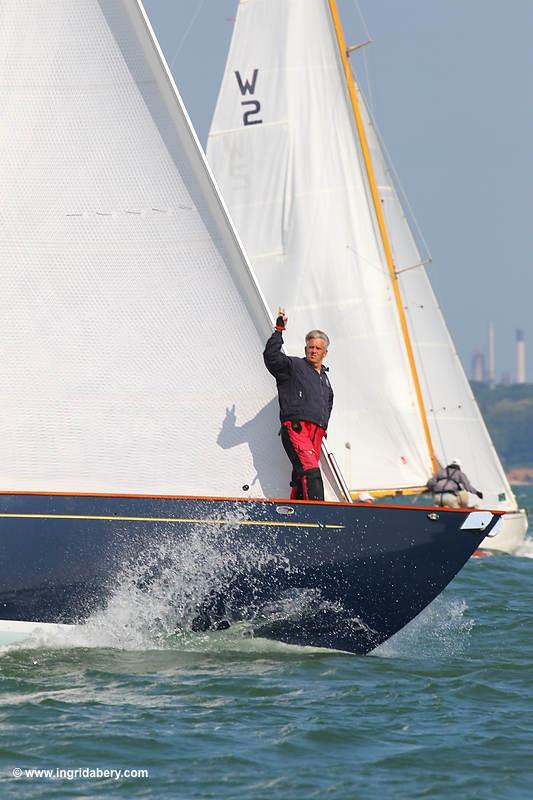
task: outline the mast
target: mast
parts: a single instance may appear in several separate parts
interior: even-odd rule
[[[420,382],[417,371],[412,344],[410,338],[397,275],[393,259],[391,247],[382,209],[373,168],[365,130],[357,96],[355,81],[350,68],[345,41],[335,0],[328,0],[329,6],[347,86],[351,102],[356,127],[361,147],[381,239],[398,312],[403,337],[416,395],[418,407],[421,419],[427,446],[434,471],[437,470],[438,465],[433,446],[423,400]]]

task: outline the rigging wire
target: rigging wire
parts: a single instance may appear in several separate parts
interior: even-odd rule
[[[378,141],[386,159],[388,169],[392,177],[393,182],[398,189],[409,216],[415,229],[417,237],[422,245],[425,253],[424,261],[427,260],[432,261],[431,252],[422,231],[409,200],[384,141],[376,121],[375,105],[373,101],[372,83],[370,75],[369,62],[366,48],[363,48],[362,55],[364,67],[365,81],[367,90],[365,99],[371,122],[375,130]],[[365,36],[369,39],[373,40],[360,6],[359,0],[352,0],[353,6],[363,28]]]
[[[374,106],[372,85],[370,76],[369,61],[366,48],[363,48],[362,54],[367,98],[369,107],[372,112],[372,117],[374,114]],[[359,4],[358,0],[352,0],[355,10],[363,29],[366,39],[371,42],[374,41]]]
[[[429,261],[433,263],[431,252],[422,231],[409,200],[408,196],[403,186],[382,136],[373,114],[369,111],[370,118],[376,134],[380,146],[385,156],[387,169],[391,175],[393,183],[398,189],[402,199],[403,203],[407,209],[409,217],[413,224],[418,238],[423,247],[425,254],[424,261]]]
[[[205,0],[200,0],[199,4],[197,5],[189,23],[184,32],[179,42],[172,58],[169,62],[169,69],[172,71],[173,66],[183,46],[196,22],[197,19],[205,4]]]
[[[372,39],[370,32],[365,19],[360,8],[358,0],[352,0],[356,11],[360,19],[362,25],[364,29],[365,34],[368,39]]]

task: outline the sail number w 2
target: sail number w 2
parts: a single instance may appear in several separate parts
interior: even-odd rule
[[[241,106],[246,109],[243,114],[243,126],[251,125],[260,124],[264,121],[256,117],[261,112],[261,104],[259,100],[255,99],[249,99],[241,101]],[[256,67],[253,71],[251,80],[242,77],[239,71],[235,71],[235,75],[240,92],[242,97],[248,94],[253,96],[255,92],[258,74],[259,71]]]

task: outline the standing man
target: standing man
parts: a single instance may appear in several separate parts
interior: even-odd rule
[[[282,443],[292,464],[291,499],[324,500],[324,489],[319,464],[322,440],[325,435],[333,403],[333,392],[327,376],[327,368],[322,365],[328,350],[330,338],[321,330],[312,330],[305,337],[305,358],[289,357],[282,352],[283,335],[288,319],[284,309],[280,307],[273,334],[266,343],[263,356],[266,367],[276,379],[280,409]]]

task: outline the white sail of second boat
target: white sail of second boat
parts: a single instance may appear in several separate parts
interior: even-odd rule
[[[271,309],[282,303],[292,312],[286,338],[289,352],[299,353],[304,332],[319,326],[329,334],[332,342],[328,358],[336,399],[327,442],[341,466],[351,489],[402,489],[424,485],[433,469],[380,235],[370,199],[369,188],[328,4],[325,0],[250,0],[240,3],[231,48],[209,138],[208,156]]]

